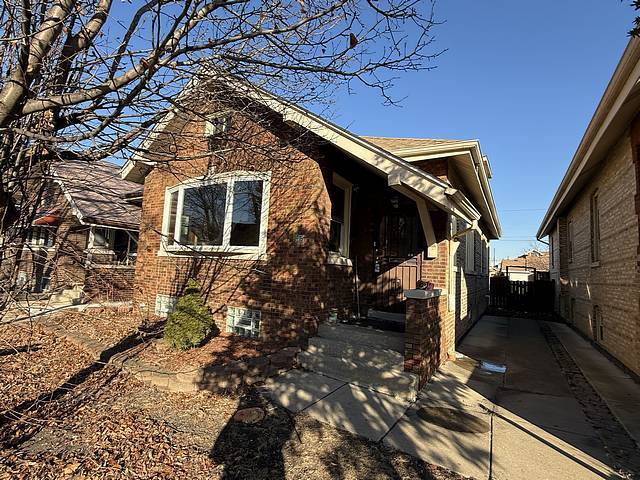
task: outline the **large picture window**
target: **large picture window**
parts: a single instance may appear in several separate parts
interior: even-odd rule
[[[265,252],[270,182],[270,173],[235,172],[222,174],[212,178],[190,181],[167,190],[164,213],[163,232],[165,250],[185,253],[202,251],[238,253],[261,254]]]

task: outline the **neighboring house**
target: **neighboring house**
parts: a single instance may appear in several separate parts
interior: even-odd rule
[[[132,293],[142,192],[138,184],[121,179],[119,174],[120,166],[104,161],[88,162],[66,160],[62,163],[53,165],[51,178],[40,203],[36,217],[20,252],[21,260],[19,265],[18,282],[19,291],[37,293],[52,293],[70,289],[96,300],[114,300],[131,299]]]
[[[171,310],[189,277],[197,278],[221,329],[263,338],[292,338],[312,336],[321,322],[333,317],[344,319],[370,314],[385,318],[402,318],[405,310],[404,292],[411,289],[435,287],[449,293],[442,315],[451,319],[451,330],[458,339],[485,310],[488,290],[489,240],[499,237],[500,229],[489,184],[490,168],[477,141],[460,141],[357,136],[301,108],[263,92],[259,96],[248,92],[237,109],[231,103],[219,108],[201,106],[201,112],[188,114],[174,113],[162,122],[141,147],[149,150],[149,157],[133,159],[123,167],[123,178],[144,184],[144,197],[136,273],[136,301],[160,316]],[[157,163],[149,158],[169,153],[187,159]],[[256,120],[245,111],[260,111],[260,121]],[[249,155],[245,152],[248,142],[254,147]]]
[[[527,252],[513,259],[509,258],[501,260],[497,274],[501,276],[506,276],[512,281],[533,281],[537,279],[549,279],[549,252],[541,252],[535,249]]]
[[[640,319],[639,315],[640,287],[639,265],[640,163],[640,40],[633,38],[629,43],[615,71],[539,228],[538,238],[549,237],[551,277],[556,280],[556,310],[565,320],[596,342],[634,372],[640,375]]]

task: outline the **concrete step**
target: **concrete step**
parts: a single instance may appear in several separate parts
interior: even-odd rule
[[[318,337],[347,342],[353,344],[367,345],[384,349],[394,350],[401,353],[404,352],[404,333],[393,332],[345,324],[328,325],[330,324],[319,324]]]
[[[342,358],[318,354],[305,351],[298,354],[298,360],[302,368],[347,382],[400,398],[409,401],[415,400],[418,390],[418,377],[412,373],[394,371],[387,368],[375,368],[348,358]]]
[[[404,372],[404,355],[394,350],[381,348],[375,346],[359,344],[339,340],[320,337],[311,337],[309,341],[307,352],[317,355],[323,355],[354,360],[372,368],[387,369],[399,372]]]
[[[367,312],[367,318],[372,319],[404,324],[406,320],[405,314],[374,310],[372,309]]]
[[[82,286],[74,286],[73,288],[65,289],[60,292],[54,293],[51,295],[48,301],[50,303],[67,303],[76,304],[80,302],[84,294]]]

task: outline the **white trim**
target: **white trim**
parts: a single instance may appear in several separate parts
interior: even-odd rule
[[[450,197],[444,193],[450,185],[433,175],[425,172],[399,157],[352,133],[306,110],[255,86],[231,78],[226,76],[223,80],[231,88],[281,115],[285,123],[293,123],[319,136],[350,155],[382,177],[395,176],[398,182],[412,189],[424,198],[429,200],[448,213],[452,213],[469,222],[480,219],[480,214],[462,194],[455,197]],[[120,169],[122,178],[141,183],[149,168],[153,166],[154,162],[143,159],[142,155],[136,154]],[[141,148],[148,149],[175,115],[176,111],[172,110],[154,128],[142,143]],[[180,97],[187,94],[199,82],[196,78],[181,91]],[[139,162],[141,168],[135,169]]]
[[[161,245],[158,256],[179,255],[215,254],[222,256],[229,255],[239,259],[245,259],[258,260],[266,257],[271,181],[271,172],[232,171],[189,179],[166,189],[163,213]],[[222,245],[203,245],[195,246],[180,243],[180,239],[185,189],[222,183],[226,184],[225,211],[225,218],[223,228]],[[234,183],[238,181],[259,181],[263,181],[259,237],[257,246],[230,246],[231,229],[233,210]],[[175,242],[172,246],[167,243],[171,207],[170,202],[171,196],[174,192],[178,192],[174,236]]]
[[[352,192],[353,187],[352,183],[345,179],[341,176],[334,172],[332,180],[332,184],[344,191],[344,197],[343,216],[344,220],[343,227],[341,230],[340,247],[340,252],[330,252],[339,257],[343,257],[348,259],[349,255],[351,234],[350,236],[351,214]]]
[[[639,99],[637,94],[640,89],[640,39],[631,38],[585,131],[576,151],[544,216],[536,235],[537,240],[547,236],[552,229],[554,223],[583,185],[584,179],[594,171],[594,166],[606,156],[606,149],[618,139],[622,133],[629,127],[629,123],[637,113]]]
[[[338,253],[334,252],[329,252],[326,264],[331,265],[352,266],[352,260]]]

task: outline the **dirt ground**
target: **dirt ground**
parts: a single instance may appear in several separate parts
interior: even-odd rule
[[[166,393],[145,385],[109,364],[96,363],[67,343],[39,331],[33,337],[40,348],[22,352],[3,350],[0,385],[4,392],[10,391],[10,397],[3,396],[0,417],[0,479],[26,478],[49,479],[139,478],[312,479],[457,479],[461,477],[380,445],[320,423],[304,415],[293,416],[285,410],[270,403],[254,389],[235,395],[225,396],[206,393],[190,394]],[[265,412],[264,418],[253,425],[232,419],[237,409],[257,406]],[[1,338],[24,345],[26,331],[18,333],[1,331]]]

